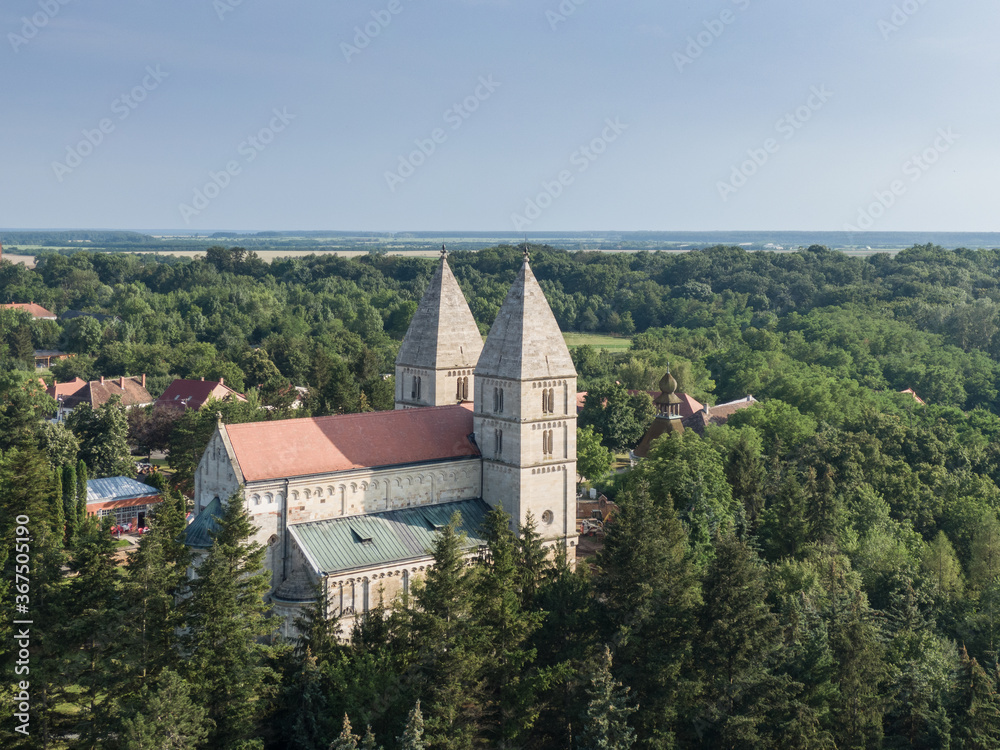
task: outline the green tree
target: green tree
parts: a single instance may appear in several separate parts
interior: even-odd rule
[[[425,578],[414,585],[413,599],[416,606],[409,611],[413,642],[421,658],[420,676],[424,701],[426,741],[432,747],[453,750],[471,748],[482,731],[481,647],[472,623],[474,572],[464,564],[463,538],[456,530],[461,519],[456,515],[436,535],[432,550],[433,564]]]
[[[342,731],[334,740],[331,744],[329,750],[357,750],[359,746],[360,736],[353,734],[351,724],[347,714],[345,712]]]
[[[627,750],[635,744],[636,735],[629,725],[627,720],[639,707],[628,705],[629,688],[625,687],[612,676],[612,655],[609,647],[605,646],[597,660],[591,673],[587,690],[588,703],[582,731],[577,740],[578,750]]]
[[[603,634],[607,641],[616,643],[617,675],[633,689],[635,698],[643,709],[636,717],[636,729],[641,742],[670,744],[676,728],[678,702],[690,689],[688,674],[695,635],[695,614],[699,601],[698,582],[691,563],[686,533],[671,506],[661,508],[654,505],[646,483],[640,482],[620,497],[621,510],[606,532],[605,545],[597,559],[598,576],[595,586],[603,611]]]
[[[53,533],[60,539],[64,538],[66,523],[63,502],[62,472],[58,469],[54,469],[52,473],[52,478],[50,483],[51,491],[50,506],[51,504],[50,516]]]
[[[122,726],[122,750],[194,750],[203,745],[211,730],[211,722],[207,719],[205,709],[192,700],[189,685],[175,672],[165,669],[155,681],[143,686],[133,706],[124,714]]]
[[[594,430],[602,435],[604,445],[616,452],[628,451],[638,444],[655,415],[651,399],[648,394],[642,393],[630,396],[626,388],[618,383],[606,383],[593,387],[587,394],[580,416],[580,423],[583,427],[592,426]]]
[[[997,682],[996,675],[990,675],[981,667],[975,658],[970,658],[963,645],[960,654],[960,662],[956,682],[956,713],[955,734],[962,747],[968,750],[986,750],[1000,746],[1000,696],[997,691]]]
[[[577,471],[583,477],[596,479],[602,477],[610,470],[613,459],[611,452],[602,444],[600,435],[596,434],[592,425],[584,427],[577,427]]]
[[[510,517],[501,509],[493,509],[486,517],[483,527],[486,550],[480,564],[474,592],[474,610],[479,632],[475,636],[483,642],[483,683],[484,722],[491,747],[508,748],[521,746],[526,732],[530,730],[538,714],[538,677],[532,667],[537,654],[530,644],[531,635],[542,625],[544,614],[525,610],[522,605],[523,568],[520,564],[517,540],[510,528]]]
[[[88,473],[87,466],[82,458],[78,460],[76,470],[76,500],[77,534],[82,528],[88,515],[87,510],[87,501]]]
[[[423,739],[424,731],[424,724],[420,708],[420,703],[419,699],[409,713],[403,735],[398,738],[400,750],[425,750],[426,746]]]
[[[122,476],[135,477],[135,466],[127,441],[128,425],[125,411],[119,399],[115,398],[94,410],[86,403],[78,405],[66,420],[67,426],[73,431],[80,443],[80,457],[90,469],[95,478]]]
[[[77,489],[76,467],[71,464],[62,467],[63,506],[66,525],[65,539],[67,546],[71,546],[76,536],[81,519],[78,518],[78,511],[76,499]]]
[[[268,701],[275,675],[270,663],[272,648],[266,642],[275,629],[264,598],[269,586],[270,573],[264,569],[265,546],[251,541],[255,531],[240,495],[236,494],[227,501],[210,549],[196,567],[196,577],[190,584],[191,594],[187,606],[183,644],[186,653],[185,668],[196,699],[207,711],[215,726],[209,740],[214,748],[243,748],[262,747],[258,728],[268,713]]]

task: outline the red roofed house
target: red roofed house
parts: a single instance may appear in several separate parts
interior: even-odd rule
[[[244,396],[225,385],[223,378],[216,381],[207,381],[203,377],[199,380],[187,379],[175,379],[154,403],[158,407],[180,410],[195,409],[200,409],[212,398],[220,401],[234,398],[241,401],[246,401]]]
[[[126,408],[147,406],[153,404],[153,399],[146,389],[146,377],[144,373],[141,377],[103,378],[88,382],[78,378],[65,383],[57,383],[47,388],[47,392],[59,402],[59,410],[55,421],[61,421],[77,406],[82,403],[87,403],[93,408],[98,408],[117,396]]]
[[[547,546],[575,547],[576,372],[555,319],[526,259],[484,343],[443,252],[440,264],[413,317],[396,362],[396,411],[224,425],[220,421],[195,474],[195,517],[188,528],[187,543],[198,551],[206,549],[224,503],[238,492],[258,529],[256,540],[268,546],[266,566],[272,573],[271,603],[285,619],[287,634],[304,606],[316,599],[316,586],[323,589],[331,615],[343,615],[345,623],[378,603],[379,595],[387,602],[408,591],[412,579],[426,571],[434,532],[459,511],[470,555],[484,543],[478,529],[490,508],[501,507],[520,525],[531,515]]]
[[[32,302],[30,303],[14,303],[0,304],[1,308],[16,309],[24,310],[29,313],[36,319],[53,320],[57,320],[57,316],[45,308]]]

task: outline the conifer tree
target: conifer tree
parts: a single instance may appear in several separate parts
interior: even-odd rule
[[[67,546],[71,546],[76,535],[78,526],[78,512],[76,499],[77,489],[76,467],[72,465],[67,465],[62,468],[63,503],[66,526],[65,542]]]
[[[734,499],[743,503],[747,524],[751,533],[755,533],[759,523],[760,516],[764,509],[765,470],[762,457],[759,450],[754,448],[745,430],[741,430],[739,438],[729,454],[726,464],[726,477],[732,489]]]
[[[267,715],[267,700],[272,690],[273,671],[269,663],[272,648],[266,642],[275,629],[263,598],[269,587],[270,572],[263,569],[265,547],[251,540],[255,530],[246,511],[240,494],[236,493],[227,501],[210,549],[197,568],[197,577],[191,582],[183,644],[186,652],[185,668],[193,693],[215,724],[210,740],[212,747],[228,749],[262,746],[257,728]]]
[[[58,469],[54,469],[52,473],[52,478],[50,483],[51,489],[51,497],[50,501],[51,509],[51,519],[52,529],[57,538],[63,538],[65,534],[65,517],[63,503],[62,472]]]
[[[360,746],[360,750],[381,750],[381,748],[377,745],[375,736],[369,724],[366,729],[366,732]]]
[[[774,657],[780,647],[780,634],[776,619],[768,607],[762,566],[755,552],[744,542],[730,534],[716,538],[716,554],[705,575],[703,590],[704,601],[699,618],[701,636],[697,643],[696,661],[702,673],[702,692],[697,701],[707,746],[726,747],[756,747],[766,744],[764,738],[771,728],[767,722],[767,714],[774,709],[778,686],[771,673]]]
[[[615,680],[612,674],[612,655],[609,647],[605,646],[597,660],[591,673],[587,691],[588,703],[582,729],[577,741],[577,750],[629,750],[635,743],[636,735],[628,723],[629,717],[636,712],[638,706],[628,704],[629,689]]]
[[[77,464],[76,473],[76,502],[77,510],[76,515],[77,521],[77,525],[76,529],[78,534],[84,523],[87,517],[87,493],[88,473],[87,466],[83,459],[79,459]]]
[[[956,710],[955,735],[962,748],[969,750],[988,750],[1000,746],[1000,695],[997,691],[997,676],[989,674],[981,667],[975,658],[970,658],[964,644],[960,652],[960,662],[956,682]]]
[[[329,750],[358,750],[360,737],[357,735],[353,734],[351,724],[347,714],[345,712],[342,731],[329,747]]]
[[[528,575],[519,564],[517,539],[510,529],[510,517],[501,509],[493,509],[485,518],[483,531],[487,546],[484,558],[480,563],[474,594],[474,611],[483,648],[483,677],[485,721],[491,746],[498,748],[519,747],[524,734],[533,724],[537,716],[537,673],[531,669],[537,653],[530,646],[529,639],[545,619],[543,613],[526,611],[522,606],[522,595],[520,589]]]
[[[616,643],[616,674],[632,688],[634,697],[644,710],[636,716],[636,731],[641,742],[669,742],[675,729],[679,696],[686,691],[686,668],[690,662],[695,630],[695,613],[699,601],[698,582],[690,561],[686,533],[669,502],[663,507],[655,506],[644,481],[619,496],[620,511],[606,532],[604,549],[597,558],[599,574],[595,584],[602,606],[602,628],[605,640]]]
[[[481,653],[472,624],[473,590],[473,572],[464,562],[462,536],[456,531],[461,519],[456,513],[449,523],[437,533],[432,550],[433,564],[425,578],[414,586],[414,607],[410,612],[413,643],[419,654],[422,690],[426,712],[425,728],[428,745],[445,750],[458,750],[472,747],[481,730]]]
[[[307,648],[302,661],[302,667],[292,689],[291,704],[294,714],[289,741],[292,748],[299,750],[326,750],[331,730],[328,717],[330,706],[322,682],[316,659]]]
[[[420,701],[418,700],[409,714],[404,732],[402,736],[398,738],[399,746],[400,750],[425,750],[426,746],[423,739],[424,731],[424,724],[420,708]]]
[[[204,708],[191,699],[190,686],[173,670],[164,670],[154,682],[144,686],[138,696],[124,711],[120,736],[122,750],[191,750],[202,745],[209,735],[211,724]]]
[[[525,522],[519,529],[520,534],[517,540],[518,566],[522,574],[520,584],[522,606],[530,608],[539,589],[552,567],[548,554],[542,544],[541,537],[538,533],[535,519],[530,510],[526,515]]]

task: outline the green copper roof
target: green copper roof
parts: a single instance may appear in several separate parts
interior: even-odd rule
[[[435,532],[447,524],[456,510],[462,516],[459,530],[467,535],[466,546],[472,548],[484,545],[480,529],[490,508],[481,498],[441,504],[395,510],[358,516],[325,520],[290,526],[288,530],[298,546],[309,560],[317,574],[323,575],[410,560],[427,556],[432,546]]]
[[[198,548],[210,548],[213,543],[212,535],[218,530],[218,520],[224,516],[224,510],[220,499],[216,496],[186,528],[185,542],[188,546]]]

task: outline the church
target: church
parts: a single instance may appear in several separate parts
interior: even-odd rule
[[[187,530],[187,543],[196,550],[207,550],[223,503],[238,492],[258,530],[256,540],[267,547],[266,564],[272,575],[269,599],[289,635],[295,618],[323,592],[329,616],[342,616],[348,625],[353,617],[408,593],[411,582],[428,568],[433,535],[458,511],[470,552],[481,546],[480,525],[491,508],[501,508],[519,525],[531,515],[547,546],[575,547],[576,413],[576,371],[555,318],[531,269],[528,254],[484,342],[442,248],[441,259],[401,345],[395,367],[395,410],[231,425],[218,424],[195,473],[194,518]]]

